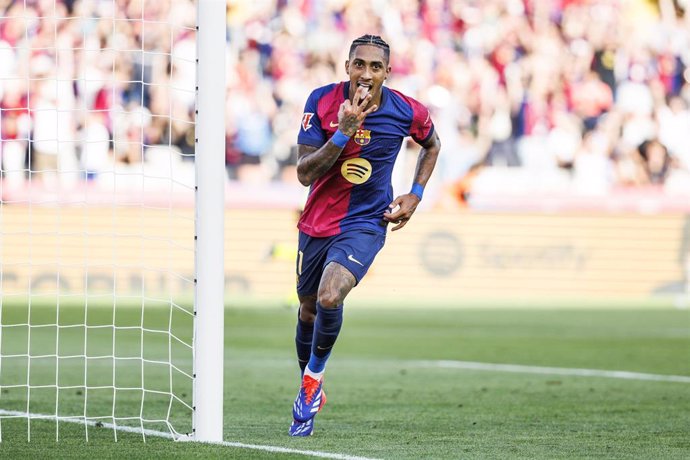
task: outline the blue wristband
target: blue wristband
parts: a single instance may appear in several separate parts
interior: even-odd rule
[[[347,143],[350,139],[351,138],[343,133],[338,129],[335,132],[331,139],[332,143],[341,148],[344,148]]]
[[[414,183],[410,192],[418,197],[420,201],[422,200],[424,188],[424,186],[420,185],[422,184]]]

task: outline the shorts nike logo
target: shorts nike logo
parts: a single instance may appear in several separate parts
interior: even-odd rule
[[[338,127],[338,123],[336,123],[330,122],[329,124],[331,128],[333,128]]]
[[[364,266],[361,262],[354,258],[353,255],[349,254],[347,258],[351,261],[360,265],[360,266]]]

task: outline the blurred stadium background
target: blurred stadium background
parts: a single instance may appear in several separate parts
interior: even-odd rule
[[[226,275],[228,297],[259,304],[293,303],[295,219],[307,191],[295,180],[295,141],[304,102],[312,88],[345,78],[343,66],[350,41],[363,33],[379,33],[391,44],[393,72],[388,84],[428,104],[443,143],[442,154],[418,215],[403,232],[393,234],[371,273],[350,301],[363,306],[383,297],[392,305],[445,305],[481,301],[528,305],[556,302],[669,302],[685,306],[690,289],[690,22],[687,0],[548,0],[428,1],[400,0],[229,0],[227,4],[227,190]],[[69,203],[76,199],[107,210],[144,191],[144,204],[168,204],[191,213],[190,195],[172,191],[168,181],[140,181],[138,172],[186,183],[193,175],[194,141],[194,1],[158,1],[0,0],[0,117],[2,142],[3,258],[4,292],[54,292],[56,265],[84,256],[45,250],[43,263],[26,265],[26,240],[21,234],[31,197],[34,223],[55,221],[55,204],[61,208],[60,223],[66,234],[82,226],[79,211],[70,212]],[[96,268],[113,262],[112,254],[93,253],[92,290],[116,287],[124,294],[141,285],[141,273]],[[396,194],[408,191],[418,148],[410,143],[402,151],[393,177]],[[85,290],[83,275],[65,269],[59,280],[63,292]],[[151,274],[146,288],[189,294],[189,286],[170,287],[171,281]],[[140,223],[141,211],[121,208],[116,217],[122,228]],[[170,253],[165,264],[191,274],[193,260]],[[120,251],[121,260],[142,259],[139,244]],[[187,237],[190,227],[185,225],[167,232],[170,240]],[[55,242],[35,235],[32,246],[48,248]]]

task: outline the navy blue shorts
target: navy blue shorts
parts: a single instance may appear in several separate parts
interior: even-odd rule
[[[296,264],[297,280],[297,291],[299,295],[311,295],[317,293],[321,277],[327,264],[334,261],[348,269],[354,275],[357,285],[367,272],[379,251],[384,247],[386,234],[362,230],[352,230],[330,237],[312,237],[299,231],[298,251]]]

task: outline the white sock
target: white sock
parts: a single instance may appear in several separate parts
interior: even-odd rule
[[[311,371],[311,370],[307,364],[304,374],[305,376],[307,375],[319,381],[321,381],[323,377],[325,370],[318,373]]]

